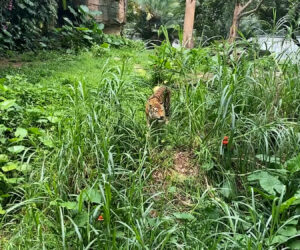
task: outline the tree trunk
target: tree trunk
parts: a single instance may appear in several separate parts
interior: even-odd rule
[[[126,14],[127,4],[127,0],[119,0],[119,6],[118,17],[118,21],[121,25],[122,24],[126,23]]]
[[[193,34],[194,18],[195,14],[196,0],[186,0],[186,5],[185,14],[184,25],[183,44],[186,48],[193,48],[194,44],[193,39]]]
[[[251,10],[246,12],[244,11],[255,1],[253,0],[248,0],[243,6],[240,2],[240,0],[236,0],[234,11],[233,19],[231,29],[230,27],[229,41],[230,43],[234,42],[238,35],[237,33],[239,26],[240,21],[242,17],[250,15],[254,13],[259,9],[262,4],[264,0],[259,0],[259,1],[254,9]]]
[[[230,28],[229,41],[230,43],[234,42],[238,35],[237,33],[239,26],[239,24],[241,16],[240,16],[242,9],[243,9],[241,4],[237,2],[235,6],[233,18],[232,24]]]

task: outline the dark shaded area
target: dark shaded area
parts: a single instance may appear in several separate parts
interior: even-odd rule
[[[64,18],[68,18],[69,19],[73,22],[74,21],[76,21],[76,19],[74,15],[70,10],[68,7],[65,9],[61,0],[57,0],[58,5],[57,12],[57,27],[62,27],[62,26],[64,23]],[[78,7],[82,4],[84,4],[87,2],[84,0],[75,0],[73,1],[68,1],[68,6],[70,6],[75,10],[77,11]]]

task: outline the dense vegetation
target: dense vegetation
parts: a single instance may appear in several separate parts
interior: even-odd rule
[[[93,18],[102,13],[98,11],[91,11],[84,5],[78,3],[87,3],[87,1],[69,0],[43,0],[38,2],[31,0],[2,0],[0,7],[0,55],[9,56],[8,50],[34,50],[49,49],[53,50],[68,49],[77,51],[81,48],[90,46],[94,43],[102,43],[104,38],[103,32],[104,24],[95,22]],[[128,0],[128,24],[123,28],[123,33],[133,37],[138,34],[145,40],[163,40],[157,36],[157,32],[162,24],[167,28],[172,39],[179,37],[175,27],[183,24],[185,0]],[[239,28],[245,37],[270,33],[276,33],[290,38],[299,35],[300,3],[296,0],[264,0],[260,9],[251,15],[243,18]],[[197,2],[194,27],[198,42],[207,43],[228,37],[233,15],[235,1],[229,0],[203,0]],[[278,23],[282,27],[275,27]],[[243,0],[239,2],[248,2]]]
[[[251,15],[244,17],[240,25],[240,30],[246,38],[255,35],[263,35],[267,33],[274,33],[289,37],[294,33],[299,35],[300,5],[298,0],[264,0],[261,7],[256,12]],[[133,34],[139,33],[142,38],[146,39],[157,38],[157,31],[162,24],[168,28],[170,32],[173,31],[174,26],[183,24],[185,4],[186,0],[166,0],[162,1],[156,0],[129,0],[128,27],[132,28]],[[234,10],[235,1],[229,0],[202,0],[196,2],[195,20],[194,27],[195,34],[202,43],[217,40],[228,37],[230,27],[232,24],[232,18]],[[280,23],[281,25],[285,26],[286,30],[280,29],[274,27],[276,23]],[[258,0],[253,2],[250,9],[255,7]],[[239,2],[245,3],[249,1],[241,0]]]
[[[287,59],[281,61],[273,56],[259,57],[256,49],[248,45],[248,49],[241,52],[238,44],[216,43],[208,47],[189,50],[172,48],[166,40],[161,46],[152,51],[145,51],[140,43],[131,43],[118,49],[112,48],[107,44],[96,46],[76,56],[71,54],[41,53],[34,58],[32,53],[21,54],[10,61],[10,67],[1,67],[0,133],[1,227],[0,243],[5,249],[32,248],[108,249],[112,248],[183,249],[272,249],[284,247],[299,248],[300,158],[300,125],[299,121],[300,95],[300,64]],[[146,127],[144,107],[147,98],[157,83],[168,85],[172,90],[172,114],[170,123],[164,126]]]
[[[197,3],[195,17],[196,48],[188,50],[179,46],[175,48],[170,45],[175,37],[183,44],[182,26],[185,1],[129,0],[128,24],[124,29],[124,34],[137,33],[146,41],[160,39],[162,43],[148,51],[149,44],[103,33],[104,25],[95,21],[94,16],[100,14],[75,1],[41,0],[3,0],[0,9],[0,56],[0,95],[0,249],[300,249],[300,73],[299,50],[292,54],[274,54],[261,50],[256,42],[247,38],[256,34],[282,35],[298,44],[300,3],[296,0],[265,0],[259,9],[241,20],[238,39],[226,41],[233,16],[234,1],[203,0]],[[156,85],[166,85],[172,90],[170,123],[146,125],[145,104]]]

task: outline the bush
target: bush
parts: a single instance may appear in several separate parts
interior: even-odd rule
[[[103,39],[103,34],[102,30],[105,26],[103,24],[99,24],[95,21],[94,16],[100,13],[97,11],[90,11],[87,6],[81,5],[78,9],[78,11],[69,6],[68,8],[74,16],[75,20],[72,21],[66,17],[64,18],[65,24],[60,28],[56,28],[56,33],[57,37],[60,42],[59,47],[75,49],[77,52],[81,47],[92,46],[93,43],[101,43]]]
[[[0,8],[0,53],[7,51],[5,50],[30,49],[41,48],[46,47],[48,42],[47,35],[54,26],[56,17],[56,12],[57,4],[55,0],[42,0],[38,1],[26,0],[4,0],[4,4]]]
[[[38,2],[34,2],[30,0],[5,0],[4,8],[0,9],[0,26],[2,26],[0,30],[0,53],[3,54],[10,50],[32,50],[46,48],[50,49],[69,48],[73,49],[77,51],[82,47],[90,46],[95,42],[102,42],[104,25],[96,23],[94,16],[101,12],[95,11],[90,11],[87,6],[82,5],[76,10],[69,6],[70,13],[74,16],[73,21],[66,17],[64,17],[65,24],[61,28],[55,29],[57,14],[57,4],[55,0],[42,0]]]

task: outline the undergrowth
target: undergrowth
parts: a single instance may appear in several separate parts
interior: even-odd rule
[[[39,60],[24,62],[21,68],[1,68],[0,145],[1,224],[0,243],[4,249],[28,248],[61,249],[273,249],[288,247],[296,250],[299,244],[300,189],[299,185],[300,157],[300,133],[299,114],[300,98],[300,63],[289,60],[281,61],[272,56],[258,57],[254,48],[240,50],[239,45],[216,44],[209,47],[190,50],[172,48],[167,41],[153,51],[145,51],[140,47],[115,49],[105,45],[92,47],[91,52],[83,52],[78,55],[41,54]],[[172,89],[171,119],[168,125],[147,127],[144,110],[145,102],[157,83],[168,85]]]

